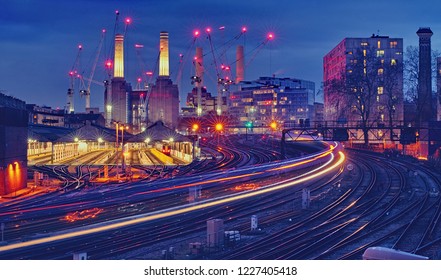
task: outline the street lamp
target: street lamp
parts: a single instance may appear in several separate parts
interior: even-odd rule
[[[122,162],[122,171],[125,172],[125,163],[124,146],[124,130],[128,130],[130,128],[127,126],[122,125],[120,128],[121,130],[121,137],[122,135],[121,146]]]

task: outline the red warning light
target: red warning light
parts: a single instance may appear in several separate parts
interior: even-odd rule
[[[106,33],[106,29],[102,29],[102,33]]]
[[[119,11],[117,9],[115,12],[116,15],[119,15]]]
[[[242,27],[242,33],[243,33],[247,32],[247,28],[246,27]]]
[[[267,37],[270,41],[271,40],[274,38],[274,34],[273,33],[269,33]]]
[[[140,82],[143,80],[140,78],[138,78],[137,81]]]
[[[153,72],[149,71],[145,73],[147,74],[145,75],[149,75],[149,76],[153,75]]]
[[[82,45],[80,44],[79,43],[78,47],[81,51],[82,48]]]
[[[71,70],[69,73],[70,76],[73,76],[74,74],[73,70],[72,72]]]
[[[107,68],[111,68],[112,66],[112,61],[108,60],[107,62],[106,60],[106,66]]]
[[[194,36],[197,37],[200,35],[200,34],[199,30],[195,30],[197,31],[194,31]]]
[[[209,28],[206,28],[206,32],[209,33],[211,32],[211,28],[207,27]]]
[[[125,20],[126,24],[130,24],[131,22],[131,18],[126,18]]]
[[[231,67],[227,66],[226,65],[225,70],[229,71],[231,69],[229,68]]]

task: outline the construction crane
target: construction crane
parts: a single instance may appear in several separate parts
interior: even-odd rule
[[[66,108],[68,113],[73,113],[74,111],[74,87],[75,79],[79,77],[79,73],[78,75],[79,69],[80,59],[82,48],[82,44],[78,45],[78,51],[76,57],[76,58],[71,69],[69,73],[69,87],[67,91],[67,104]]]
[[[92,67],[89,77],[87,79],[85,78],[88,83],[87,82],[87,87],[84,89],[80,90],[80,95],[81,97],[85,96],[85,106],[86,112],[89,107],[90,109],[90,96],[91,90],[90,92],[92,82],[93,82],[94,75],[99,59],[101,52],[102,47],[105,37],[106,31],[107,30],[103,29],[101,34],[101,38],[99,43],[94,61]]]

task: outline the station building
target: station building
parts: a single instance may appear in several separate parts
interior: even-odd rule
[[[27,187],[27,162],[26,145],[28,121],[28,115],[25,102],[9,96],[0,93],[0,195],[11,194]]]

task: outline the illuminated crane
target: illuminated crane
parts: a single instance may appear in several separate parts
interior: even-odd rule
[[[74,84],[75,78],[79,77],[78,71],[80,60],[81,53],[82,49],[82,44],[78,45],[78,50],[76,58],[72,67],[69,73],[70,84],[67,93],[67,104],[66,108],[68,113],[73,113],[74,111]]]
[[[96,68],[100,55],[105,36],[106,32],[105,28],[104,30],[103,28],[100,41],[97,50],[94,62],[90,73],[89,78],[84,78],[88,83],[86,89],[80,90],[80,96],[84,96],[85,98],[85,107],[86,111],[90,106],[90,90]]]

